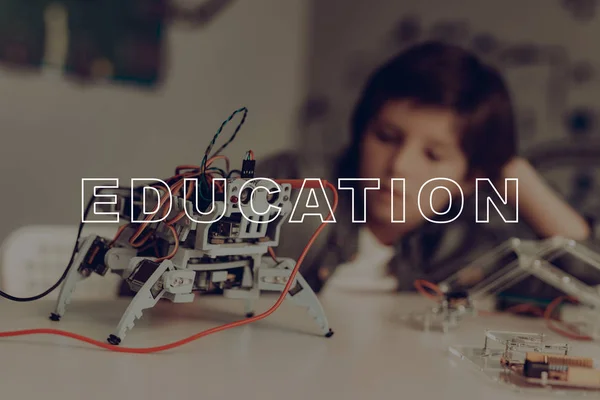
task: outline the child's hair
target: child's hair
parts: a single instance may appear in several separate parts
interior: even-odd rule
[[[488,178],[494,180],[498,178],[503,165],[516,154],[516,131],[514,113],[511,99],[503,79],[499,72],[493,68],[480,62],[475,55],[457,46],[438,42],[426,42],[402,52],[377,69],[369,79],[354,110],[351,121],[352,141],[341,173],[356,176],[360,153],[359,148],[362,137],[369,123],[387,101],[408,99],[416,105],[438,107],[452,110],[460,117],[461,146],[468,160],[469,172],[480,171]]]

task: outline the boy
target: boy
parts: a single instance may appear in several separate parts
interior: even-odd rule
[[[355,182],[354,206],[351,190],[339,190],[339,205],[335,215],[336,222],[327,227],[312,247],[301,268],[301,272],[316,292],[325,287],[361,290],[412,290],[415,279],[442,280],[466,264],[466,260],[496,246],[510,236],[543,238],[559,235],[582,241],[589,236],[589,228],[584,219],[551,191],[527,162],[516,155],[517,140],[513,109],[508,91],[499,73],[459,47],[435,42],[428,42],[414,47],[398,55],[376,70],[367,83],[355,108],[351,122],[352,140],[347,150],[329,165],[292,152],[277,155],[259,164],[255,176],[275,178],[323,178],[338,186],[338,178],[379,178],[381,190],[366,190],[366,204],[362,203],[363,189],[374,186],[374,182],[360,181]],[[490,179],[504,197],[504,178],[518,178],[518,216],[527,224],[477,224],[475,216],[475,181],[477,177]],[[321,222],[320,218],[312,216],[297,224],[285,224],[277,254],[297,258],[310,235]],[[445,190],[431,190],[441,182],[425,184],[433,178],[446,178]],[[397,183],[391,196],[390,178],[405,178],[405,187]],[[516,195],[513,188],[508,194],[508,203],[516,208]],[[303,211],[297,210],[296,220]]]

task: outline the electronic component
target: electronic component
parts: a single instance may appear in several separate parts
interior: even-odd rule
[[[451,292],[445,293],[445,299],[449,307],[455,309],[461,306],[468,307],[470,304],[470,299],[469,295],[467,291],[455,291]]]
[[[556,364],[582,367],[593,368],[594,366],[594,359],[587,357],[581,357],[562,355],[550,354],[535,352],[527,352],[525,356],[525,362],[534,363]]]
[[[152,276],[153,273],[159,268],[160,264],[147,259],[143,259],[137,263],[134,270],[126,279],[127,282],[134,291],[138,291]],[[153,293],[153,296],[156,297],[157,293]]]
[[[508,388],[521,392],[540,391],[546,395],[585,395],[600,390],[600,370],[596,368],[598,363],[590,357],[581,357],[568,354],[570,349],[569,345],[565,343],[548,343],[544,334],[524,332],[486,330],[483,346],[450,345],[449,349],[451,354],[463,361],[460,365],[468,367],[473,367],[480,372],[482,376],[503,384]],[[570,389],[566,393],[563,389]]]
[[[516,370],[522,373],[525,378],[531,378],[527,381],[538,380],[548,383],[548,381],[558,381],[568,386],[597,389],[600,389],[600,370],[583,367],[573,366],[565,364],[551,364],[540,362],[536,362],[526,361],[522,368]]]
[[[586,337],[600,338],[600,293],[597,288],[584,282],[600,281],[600,254],[576,241],[560,237],[541,240],[523,240],[512,238],[472,262],[447,279],[437,284],[426,282],[428,288],[437,292],[437,297],[433,296],[438,305],[421,312],[413,312],[408,318],[413,322],[417,322],[422,329],[429,330],[435,324],[444,332],[457,325],[464,315],[477,315],[478,305],[493,296],[498,295],[527,278],[534,277],[561,292],[578,300],[582,304],[581,318],[577,321],[569,321],[577,325]],[[560,268],[568,263],[572,268]],[[555,316],[554,306],[549,310]]]
[[[565,365],[551,365],[543,363],[538,363],[526,362],[524,366],[523,373],[525,377],[542,379],[545,374],[547,379],[554,379],[571,383],[588,384],[595,385],[600,384],[600,371],[590,371],[589,369],[580,367],[573,367]]]
[[[457,327],[461,320],[466,317],[476,315],[476,311],[472,306],[470,300],[466,300],[463,304],[458,304],[443,300],[440,304],[431,308],[424,312],[413,312],[403,318],[424,331],[440,331],[446,333],[452,329]]]
[[[244,178],[253,178],[255,173],[255,167],[256,161],[254,160],[243,160],[242,164],[241,177]]]
[[[104,262],[104,258],[109,249],[108,245],[108,241],[100,237],[96,237],[91,244],[84,257],[79,267],[79,272],[88,275],[93,272],[103,276],[107,273],[108,269]]]

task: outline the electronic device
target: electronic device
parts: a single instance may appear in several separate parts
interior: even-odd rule
[[[306,308],[326,338],[333,334],[319,299],[298,270],[310,246],[326,223],[322,223],[297,259],[277,257],[274,251],[281,239],[280,228],[292,213],[292,190],[317,186],[322,189],[322,181],[276,180],[254,176],[256,162],[252,151],[247,152],[240,170],[229,170],[229,158],[219,154],[235,137],[245,119],[247,108],[236,110],[223,124],[209,145],[201,164],[179,166],[171,178],[132,188],[95,186],[94,192],[83,212],[82,221],[90,221],[88,215],[93,207],[95,217],[99,214],[116,216],[130,222],[120,226],[113,238],[92,234],[78,239],[69,266],[65,272],[55,308],[49,318],[58,322],[64,315],[78,284],[94,274],[102,276],[112,273],[121,277],[135,293],[116,328],[108,337],[109,344],[118,345],[145,310],[154,307],[162,298],[176,303],[192,302],[197,294],[218,292],[227,297],[243,301],[247,318],[254,319],[254,303],[263,291],[281,292],[279,300],[266,314],[274,311],[285,298]],[[237,112],[245,112],[242,121],[228,142],[209,157],[210,152],[223,127]],[[226,160],[226,171],[215,166],[218,159]],[[326,182],[334,191],[334,210],[337,205],[337,193],[334,186]],[[97,201],[104,196],[115,201]],[[148,197],[146,193],[154,191],[157,195]]]
[[[600,391],[600,363],[589,355],[583,356],[577,356],[570,354],[570,346],[566,343],[549,342],[544,334],[525,332],[486,330],[483,345],[450,345],[449,352],[464,362],[459,365],[470,367],[492,381],[518,392],[542,392],[547,395],[563,395],[569,398],[578,395],[584,396]]]
[[[409,317],[410,322],[417,324],[425,330],[435,329],[445,332],[457,326],[461,318],[478,315],[478,305],[491,297],[508,289],[529,277],[534,277],[578,301],[583,311],[579,313],[579,320],[570,322],[577,325],[583,336],[596,339],[600,338],[600,292],[596,286],[588,283],[600,278],[600,255],[589,247],[573,240],[559,237],[540,240],[523,240],[516,238],[508,240],[472,262],[447,279],[437,284],[425,282],[416,282],[418,289],[423,292],[419,285],[424,285],[435,292],[431,297],[436,301],[437,305],[421,312],[413,312]],[[547,309],[549,321],[554,310]],[[456,298],[456,294],[460,294],[460,302]],[[553,309],[558,304],[552,304]]]

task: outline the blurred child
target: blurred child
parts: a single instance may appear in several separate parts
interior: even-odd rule
[[[325,229],[301,267],[301,272],[316,292],[326,287],[356,290],[411,290],[416,279],[438,281],[447,277],[465,264],[466,260],[499,244],[508,237],[532,235],[539,238],[559,235],[582,241],[590,235],[587,223],[546,185],[526,160],[517,156],[517,139],[513,107],[506,85],[498,72],[461,48],[443,43],[429,42],[408,49],[379,67],[368,81],[355,107],[351,120],[351,143],[337,159],[316,160],[305,154],[286,152],[259,163],[256,176],[275,178],[326,178],[337,187],[339,178],[380,178],[380,190],[367,190],[366,203],[362,202],[363,189],[375,185],[367,180],[355,183],[355,204],[350,190],[339,190],[340,204],[335,215],[336,221]],[[489,178],[503,197],[506,178],[518,178],[518,211],[514,189],[507,192],[508,203],[520,218],[519,224],[477,223],[475,217],[475,178]],[[314,216],[306,216],[302,224],[286,224],[278,255],[297,258],[309,237],[321,220]],[[447,189],[431,191],[441,183],[423,185],[431,179],[440,177],[452,180],[443,185]],[[405,187],[397,183],[391,196],[390,178],[405,178]],[[493,206],[489,214],[500,216]],[[436,223],[451,220],[453,215],[457,218],[448,223]]]

